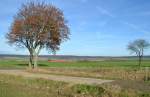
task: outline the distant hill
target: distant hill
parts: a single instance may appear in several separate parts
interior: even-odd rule
[[[48,60],[51,59],[55,59],[70,60],[113,60],[111,59],[116,60],[122,60],[131,59],[135,59],[138,57],[134,56],[120,56],[116,57],[110,56],[81,56],[67,55],[40,55],[39,58],[42,59]],[[8,59],[6,58],[10,59],[11,57],[11,59],[16,58],[26,59],[30,56],[26,55],[18,55],[4,54],[0,54],[0,59],[4,59],[2,58]],[[145,56],[144,59],[150,59],[150,56]]]

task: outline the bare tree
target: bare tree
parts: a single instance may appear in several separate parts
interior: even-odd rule
[[[29,65],[30,67],[35,68],[37,67],[37,63],[39,52],[40,54],[41,49],[45,48],[48,50],[49,50],[54,53],[58,50],[59,50],[60,46],[61,43],[66,40],[69,39],[69,35],[70,33],[68,25],[67,27],[67,22],[64,18],[63,12],[58,8],[50,4],[40,3],[41,2],[36,3],[34,2],[30,2],[26,4],[23,4],[17,15],[15,15],[13,23],[12,23],[10,31],[6,36],[7,39],[10,44],[14,44],[20,47],[24,47],[27,48],[30,54],[30,58]]]
[[[129,42],[128,49],[128,50],[132,51],[130,52],[136,54],[138,56],[139,66],[141,66],[142,58],[143,60],[144,50],[147,49],[150,45],[146,40],[142,39],[139,39],[134,41],[130,43]]]

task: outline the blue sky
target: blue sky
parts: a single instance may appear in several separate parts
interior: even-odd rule
[[[141,38],[145,39],[150,42],[150,0],[38,0],[40,1],[44,1],[47,3],[51,3],[56,6],[63,10],[65,16],[68,21],[68,25],[69,25],[71,31],[70,40],[66,42],[61,45],[60,51],[57,52],[58,55],[78,55],[101,56],[127,56],[130,54],[126,48],[128,47],[126,47],[130,41]],[[6,42],[5,35],[9,30],[11,24],[13,20],[13,16],[17,13],[22,3],[28,2],[30,0],[1,0],[0,5],[0,45],[1,45],[0,49],[0,53],[3,54],[28,54],[28,51],[26,49],[22,49],[11,46],[9,46]],[[51,54],[44,50],[39,54]],[[146,50],[146,55],[150,55],[150,50]]]

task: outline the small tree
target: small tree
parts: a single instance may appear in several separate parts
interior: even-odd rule
[[[147,49],[150,45],[147,41],[142,39],[139,39],[134,41],[130,43],[129,42],[128,49],[129,51],[130,49],[131,53],[134,53],[138,56],[139,66],[141,66],[142,58],[143,60],[144,50]]]
[[[35,68],[37,67],[37,63],[39,52],[40,54],[41,49],[45,48],[50,51],[55,53],[61,47],[59,47],[62,42],[68,39],[69,39],[69,28],[68,28],[66,20],[64,18],[63,12],[59,9],[54,6],[49,4],[41,3],[30,2],[26,4],[23,4],[21,8],[17,14],[14,18],[14,20],[11,26],[10,32],[8,33],[7,34],[6,38],[7,38],[9,43],[12,44],[14,44],[20,47],[24,47],[28,49],[30,56],[29,66],[33,68]]]

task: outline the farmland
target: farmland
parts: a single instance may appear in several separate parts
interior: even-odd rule
[[[129,59],[131,58],[124,60],[120,59],[104,60],[98,59],[101,61],[89,60],[91,61],[85,60],[68,60],[65,62],[49,62],[48,59],[41,60],[38,62],[40,70],[37,72],[44,73],[60,75],[76,76],[83,77],[101,78],[108,79],[134,79],[143,80],[146,73],[147,73],[147,69],[146,71],[145,69],[150,67],[150,61],[149,59],[145,59],[142,63],[142,65],[139,69],[138,62],[134,59]],[[20,58],[22,59],[16,58],[11,58],[0,60],[0,69],[24,69],[28,68],[28,60],[25,58]],[[149,73],[149,70],[148,72]]]
[[[66,62],[50,62],[49,63],[48,58],[40,58],[38,63],[40,67],[54,67],[71,68],[101,68],[106,67],[127,68],[138,68],[138,62],[136,58],[125,58],[127,59],[121,58],[115,58],[111,59],[107,58],[98,58],[95,60],[89,59],[91,60],[86,59],[86,58],[82,60],[74,59],[76,60],[68,59],[67,58]],[[8,57],[4,58],[1,58],[0,61],[0,67],[2,68],[13,67],[15,68],[19,67],[17,68],[21,67],[19,68],[27,67],[28,63],[28,58],[26,57],[21,58],[17,57],[7,58]],[[142,67],[150,67],[150,58],[145,58],[145,59],[142,63]]]
[[[99,97],[99,95],[102,95],[102,97],[109,97],[110,94],[113,97],[148,97],[150,94],[148,93],[150,90],[149,85],[150,87],[150,85],[149,81],[145,81],[145,79],[146,75],[150,76],[150,71],[145,69],[150,67],[150,60],[146,59],[142,62],[142,66],[139,68],[137,60],[134,58],[129,58],[123,59],[125,58],[104,59],[106,60],[100,58],[96,60],[67,60],[60,62],[48,62],[49,58],[39,58],[39,69],[35,71],[31,71],[27,69],[28,67],[28,61],[27,57],[20,58],[18,57],[9,57],[5,58],[1,58],[0,63],[0,69],[5,70],[26,70],[31,73],[38,74],[43,74],[52,75],[80,77],[89,78],[103,79],[114,80],[114,82],[100,85],[93,86],[76,84],[75,85],[71,85],[68,83],[58,81],[54,81],[42,79],[30,79],[22,77],[13,76],[1,74],[0,77],[0,87],[1,85],[0,91],[4,95],[0,95],[0,97],[8,97],[11,95],[12,97],[16,97],[20,96],[25,97],[30,97],[34,96],[41,97],[53,96],[64,97]],[[36,93],[37,90],[41,90],[42,89],[43,90],[38,93]],[[12,91],[13,89],[13,93],[7,91]],[[115,86],[116,90],[113,90]],[[24,88],[19,88],[19,87],[23,87]],[[71,92],[66,92],[66,91],[70,91]],[[53,91],[56,90],[58,91]],[[26,92],[21,92],[24,91]]]

